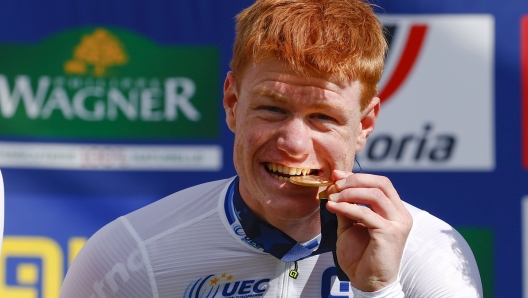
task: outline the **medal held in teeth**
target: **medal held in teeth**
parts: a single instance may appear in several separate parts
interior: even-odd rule
[[[311,175],[306,175],[304,176],[291,176],[289,179],[293,184],[310,187],[317,187],[328,186],[333,185],[334,181],[327,177]],[[319,199],[327,199],[328,197],[326,190],[325,190],[320,193],[319,194]]]
[[[303,176],[292,176],[290,177],[290,181],[295,184],[303,186],[314,187],[329,186],[333,184],[335,182],[331,180],[331,179],[327,177],[310,175],[307,175]]]

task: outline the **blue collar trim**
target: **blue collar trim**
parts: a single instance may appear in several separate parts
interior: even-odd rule
[[[335,249],[335,245],[337,238],[336,232],[337,224],[337,219],[335,215],[326,210],[326,200],[321,202],[321,220],[323,236],[313,240],[303,245],[299,243],[285,233],[273,226],[257,217],[250,209],[241,197],[239,190],[239,179],[237,176],[229,185],[224,204],[225,214],[230,225],[234,227],[241,227],[244,232],[239,234],[246,236],[244,241],[250,245],[261,249],[264,251],[285,262],[293,262],[311,256],[331,251]],[[324,233],[330,227],[330,233]],[[320,243],[316,239],[321,239]],[[314,251],[317,246],[318,248]]]

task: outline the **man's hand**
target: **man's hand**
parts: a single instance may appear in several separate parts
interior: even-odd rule
[[[337,255],[340,267],[346,273],[354,287],[365,292],[371,292],[379,290],[397,281],[399,268],[405,244],[412,226],[412,218],[389,179],[385,177],[366,174],[356,174],[336,170],[332,173],[332,177],[336,183],[328,188],[329,200],[326,208],[338,216],[337,247]],[[371,207],[362,206],[356,204],[365,204]]]

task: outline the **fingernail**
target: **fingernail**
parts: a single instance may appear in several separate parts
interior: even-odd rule
[[[339,175],[345,175],[346,173],[346,172],[339,170],[334,170],[335,173]]]
[[[345,180],[339,180],[335,182],[335,186],[336,185],[338,189],[340,189],[344,186],[345,182]]]
[[[338,194],[336,193],[329,195],[328,199],[331,201],[337,201]]]

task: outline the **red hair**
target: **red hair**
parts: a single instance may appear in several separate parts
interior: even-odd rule
[[[237,23],[233,57],[230,66],[236,76],[241,76],[250,61],[257,61],[271,53],[280,59],[288,62],[297,73],[308,77],[312,71],[327,73],[339,80],[359,80],[362,87],[360,105],[363,110],[377,93],[377,84],[381,78],[387,45],[383,32],[383,28],[370,5],[362,0],[257,0],[254,4],[244,10],[236,16]]]

